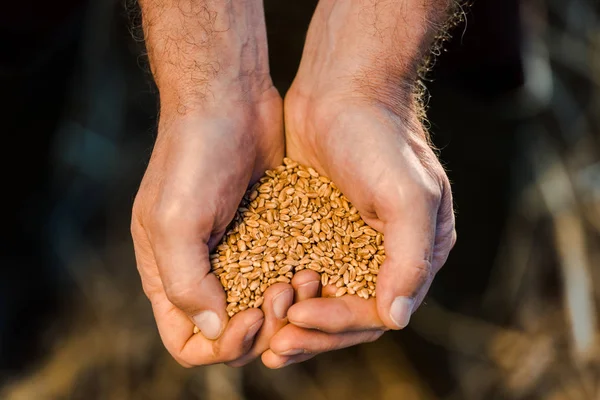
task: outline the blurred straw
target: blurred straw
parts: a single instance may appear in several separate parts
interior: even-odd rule
[[[571,327],[574,356],[579,362],[586,362],[592,359],[596,354],[597,311],[594,303],[593,282],[586,250],[586,235],[578,209],[575,191],[566,167],[555,150],[542,135],[538,133],[533,154],[534,169],[538,180],[538,187],[543,200],[554,221],[554,228],[555,240],[559,258],[559,263],[563,277],[563,288],[565,307]]]

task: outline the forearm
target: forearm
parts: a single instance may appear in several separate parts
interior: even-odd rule
[[[321,0],[319,6],[319,16],[327,26],[330,35],[344,41],[356,54],[359,59],[369,64],[380,64],[388,68],[395,68],[408,75],[416,72],[415,67],[427,53],[436,34],[445,26],[451,5],[457,0]]]
[[[267,41],[262,0],[139,0],[142,12],[143,26],[150,65],[160,94],[161,108],[174,107],[179,111],[220,104],[224,97],[237,96],[236,100],[243,101],[261,93],[271,85],[269,74]]]
[[[446,25],[451,7],[456,0],[320,0],[310,27],[299,76],[310,81],[321,73],[326,73],[331,83],[326,91],[338,91],[342,85],[353,92],[347,94],[372,96],[389,99],[403,105],[414,92],[418,69],[428,55],[433,41]],[[306,84],[298,82],[298,87],[307,88]]]

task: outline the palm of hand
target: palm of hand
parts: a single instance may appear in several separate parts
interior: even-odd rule
[[[394,311],[394,300],[399,297],[411,299],[412,303],[409,313],[415,310],[424,298],[435,274],[443,265],[455,241],[454,218],[449,184],[445,172],[424,137],[421,126],[415,116],[409,124],[382,106],[351,100],[313,104],[299,100],[292,90],[286,99],[285,117],[286,123],[286,152],[289,157],[314,168],[332,179],[357,208],[365,221],[374,228],[386,235],[387,260],[380,270],[377,288],[377,299],[364,300],[351,296],[333,299],[312,299],[294,305],[288,312],[289,319],[293,324],[282,329],[271,341],[271,350],[262,357],[266,365],[274,367],[307,359],[317,353],[376,339],[383,330],[404,328],[410,315],[399,319]],[[335,292],[335,288],[325,287],[322,295],[327,296]],[[289,350],[303,347],[301,352]]]
[[[266,304],[263,310],[252,309],[238,314],[226,324],[225,295],[218,279],[209,272],[208,254],[224,233],[248,185],[262,175],[265,169],[278,165],[283,157],[282,104],[279,94],[273,87],[262,99],[251,106],[236,103],[227,105],[213,113],[191,113],[184,115],[163,114],[155,147],[135,202],[132,221],[132,230],[138,267],[145,292],[150,299],[161,336],[166,347],[181,364],[188,366],[234,361],[241,365],[259,355],[267,348],[270,337],[282,325],[282,319],[274,316],[271,300],[279,294],[285,294],[291,303],[292,288],[287,284],[271,288],[265,295]],[[206,310],[211,310],[223,322],[203,332],[204,335],[191,335],[195,321]]]

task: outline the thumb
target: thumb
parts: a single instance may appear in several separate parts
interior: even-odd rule
[[[206,338],[212,340],[216,339],[221,335],[228,320],[228,316],[226,312],[226,298],[224,290],[218,278],[211,271],[208,242],[210,234],[201,235],[198,229],[193,229],[188,222],[177,224],[165,224],[160,228],[152,241],[155,256],[159,272],[167,298],[175,306],[187,314],[192,321]]]
[[[434,274],[431,261],[435,235],[436,213],[429,210],[424,203],[411,208],[410,212],[404,212],[386,224],[384,230],[386,258],[380,269],[377,279],[376,294],[377,307],[380,318],[389,329],[401,329],[407,326],[411,316],[433,280]]]

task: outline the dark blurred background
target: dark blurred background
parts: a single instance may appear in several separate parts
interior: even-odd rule
[[[188,370],[179,367],[163,349],[137,275],[128,227],[132,202],[152,148],[156,125],[156,92],[148,72],[135,2],[70,0],[50,2],[33,0],[5,2],[0,13],[0,111],[5,151],[2,157],[4,211],[0,258],[0,398],[5,399],[426,399],[574,399],[600,399],[600,336],[597,324],[600,290],[600,6],[596,0],[476,0],[466,13],[428,78],[429,116],[433,138],[453,183],[457,213],[458,244],[433,286],[430,295],[405,331],[388,333],[375,343],[320,356],[303,364],[271,372],[256,362],[242,369],[214,366]],[[316,1],[265,0],[273,79],[283,94],[292,80],[300,58],[305,32]]]

